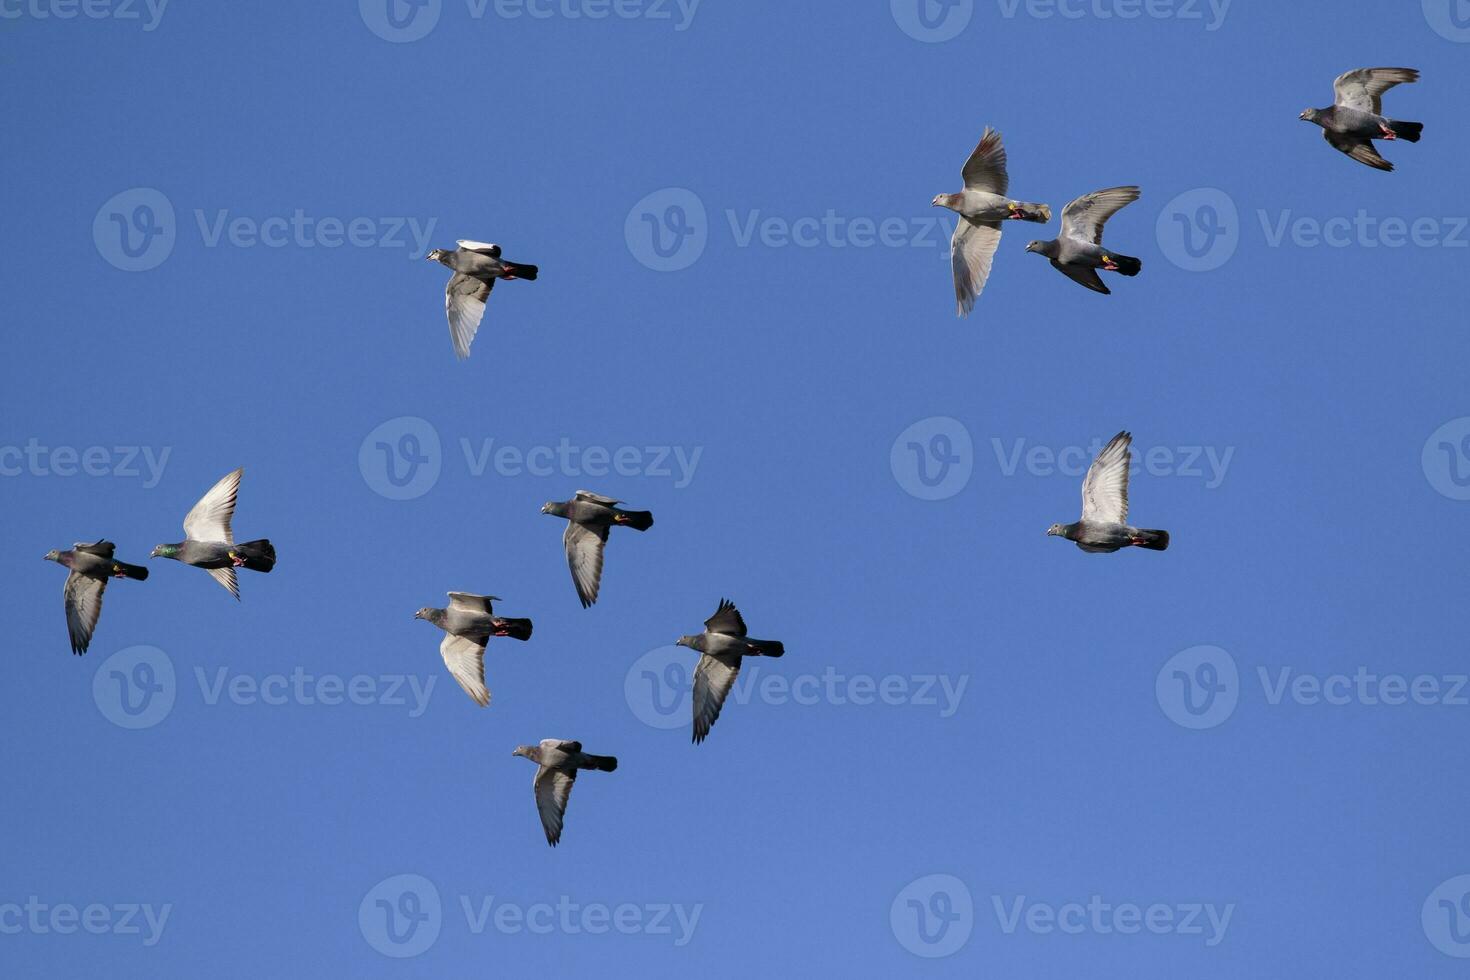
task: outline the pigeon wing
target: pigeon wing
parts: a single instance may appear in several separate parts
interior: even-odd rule
[[[954,233],[951,248],[952,269],[959,316],[966,316],[971,312],[989,277],[994,254],[1002,235],[1000,222],[976,221],[960,216]]]
[[[501,248],[498,244],[477,242],[472,240],[457,240],[456,244],[461,250],[476,252],[498,259],[501,255]]]
[[[1128,514],[1128,489],[1131,434],[1125,431],[1118,434],[1100,451],[1087,472],[1082,489],[1082,521],[1125,524]]]
[[[542,767],[537,772],[534,782],[534,793],[538,811],[548,843],[553,847],[557,845],[561,836],[565,813],[576,772]]]
[[[962,172],[965,188],[1005,196],[1008,189],[1008,178],[1006,153],[999,133],[987,126],[979,143],[965,164]]]
[[[1329,144],[1352,159],[1378,170],[1389,172],[1394,170],[1393,164],[1380,155],[1370,141],[1348,136],[1336,134],[1328,130],[1324,130],[1324,137]]]
[[[441,655],[450,673],[465,692],[481,707],[487,706],[491,697],[484,680],[484,661],[485,645],[453,634],[446,634],[440,646]]]
[[[615,506],[623,501],[584,490],[578,490],[575,494],[575,498],[582,501],[596,503],[608,506]]]
[[[218,481],[194,506],[185,518],[183,526],[187,539],[204,542],[222,542],[233,545],[231,522],[237,494],[244,468],[238,468]]]
[[[453,348],[457,357],[462,360],[469,357],[471,345],[479,328],[485,309],[485,302],[494,284],[494,279],[484,281],[458,271],[448,282],[445,293],[445,304]]]
[[[447,594],[451,601],[451,608],[477,613],[493,614],[492,601],[498,597],[459,592],[451,592]]]
[[[719,716],[724,702],[738,675],[742,658],[738,655],[714,655],[704,654],[696,667],[693,688],[693,740],[696,744],[702,742]]]
[[[584,608],[588,607],[597,601],[603,564],[603,553],[608,533],[607,526],[588,526],[569,520],[564,536],[565,551],[576,590]]]
[[[115,546],[112,542],[102,539],[92,543],[77,542],[73,544],[73,550],[88,553],[106,559],[111,559],[114,555]]]
[[[1070,202],[1062,212],[1062,236],[1081,239],[1100,246],[1104,226],[1108,219],[1123,207],[1139,198],[1140,187],[1130,185],[1103,189],[1086,194]]]
[[[1409,68],[1380,67],[1359,69],[1346,72],[1336,78],[1333,83],[1335,104],[1377,114],[1382,114],[1381,100],[1384,92],[1398,84],[1417,82],[1420,72]]]
[[[206,570],[214,579],[231,593],[238,601],[240,597],[236,572],[234,566],[225,566],[227,567]]]
[[[80,655],[86,652],[99,617],[106,584],[106,580],[99,580],[71,571],[67,577],[64,587],[64,603],[72,652]]]
[[[741,637],[746,636],[747,628],[739,611],[731,601],[722,599],[715,613],[705,621],[706,631]]]
[[[1110,296],[1111,291],[1094,268],[1086,266],[1053,262],[1052,265],[1072,280],[1092,290]]]

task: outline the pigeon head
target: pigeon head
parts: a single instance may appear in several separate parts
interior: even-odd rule
[[[61,562],[61,554],[59,550],[53,549],[43,556],[43,560]]]
[[[1062,524],[1054,523],[1048,528],[1047,533],[1048,536],[1065,536],[1066,532],[1066,528]]]
[[[513,757],[520,756],[528,758],[533,758],[532,752],[533,748],[532,746],[522,745],[516,747],[512,753]]]
[[[564,502],[557,502],[547,501],[541,509],[541,513],[556,516],[565,516],[568,505]]]
[[[437,623],[438,619],[442,614],[443,610],[427,607],[423,607],[416,611],[413,618],[426,620],[432,623]]]
[[[944,207],[955,210],[955,199],[960,195],[950,194],[938,194],[932,199],[931,206]]]
[[[686,647],[697,650],[701,650],[702,636],[696,635],[685,635],[678,638],[675,645]]]
[[[1057,250],[1057,244],[1055,240],[1047,241],[1033,240],[1027,244],[1025,251],[1037,253],[1050,257],[1055,257]]]
[[[426,260],[437,261],[443,263],[446,258],[450,253],[446,250],[437,248],[430,251],[425,257]]]
[[[150,558],[157,557],[174,558],[175,560],[182,546],[178,544],[161,544],[154,547],[150,554]]]
[[[1302,111],[1299,116],[1299,119],[1312,122],[1317,122],[1321,114],[1321,110],[1314,108],[1309,108]]]

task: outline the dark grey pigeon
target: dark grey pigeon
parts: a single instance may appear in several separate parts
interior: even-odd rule
[[[240,596],[235,569],[241,567],[264,573],[270,572],[276,562],[276,553],[268,538],[238,544],[234,542],[231,522],[243,468],[237,468],[217,482],[194,506],[184,520],[185,540],[179,543],[157,545],[149,557],[165,557],[204,569],[238,600]]]
[[[626,526],[644,532],[654,523],[651,512],[622,510],[616,507],[621,501],[579,489],[572,500],[564,502],[546,502],[540,512],[569,520],[564,536],[564,546],[575,588],[584,609],[597,602],[603,563],[603,552],[610,526]]]
[[[518,746],[513,752],[513,756],[523,756],[539,765],[533,784],[534,796],[548,844],[555,847],[561,838],[564,816],[572,786],[579,770],[615,771],[618,764],[616,757],[583,753],[581,742],[550,739],[544,739],[536,746],[526,745]]]
[[[1070,202],[1063,210],[1060,236],[1053,241],[1031,241],[1025,251],[1039,253],[1049,258],[1053,267],[1085,287],[1104,294],[1111,293],[1098,274],[1098,270],[1114,271],[1129,277],[1138,275],[1141,269],[1141,260],[1102,247],[1103,228],[1107,220],[1120,209],[1139,198],[1140,188],[1129,185],[1109,188],[1092,192]]]
[[[459,239],[457,251],[433,249],[425,259],[437,261],[456,272],[447,283],[445,305],[455,354],[461,360],[469,357],[470,349],[484,313],[486,300],[497,279],[537,280],[538,266],[529,264],[513,263],[502,259],[500,245]]]
[[[702,743],[719,716],[723,704],[738,675],[744,656],[781,657],[784,653],[784,644],[780,641],[754,639],[747,636],[746,626],[740,613],[732,602],[722,599],[715,613],[705,621],[705,631],[700,634],[679,637],[677,645],[688,647],[701,653],[694,677],[692,706],[693,714],[693,743]]]
[[[492,698],[484,680],[484,653],[491,636],[509,637],[524,641],[530,638],[533,628],[531,620],[499,617],[493,613],[493,601],[498,601],[499,597],[451,591],[449,608],[443,609],[424,607],[415,612],[415,618],[426,620],[446,632],[439,648],[445,665],[462,689],[481,707],[486,707]]]
[[[1119,432],[1100,452],[1087,471],[1082,488],[1082,515],[1078,522],[1071,524],[1053,524],[1046,533],[1051,536],[1061,536],[1076,543],[1085,552],[1110,553],[1129,546],[1161,551],[1168,548],[1169,536],[1167,531],[1137,528],[1127,524],[1131,433]]]
[[[64,587],[64,604],[71,647],[75,655],[86,653],[100,614],[104,592],[109,578],[148,579],[148,568],[128,564],[114,559],[114,544],[104,539],[93,543],[76,543],[67,551],[51,550],[43,558],[70,569]]]
[[[1408,68],[1378,67],[1345,72],[1334,80],[1334,104],[1324,109],[1308,108],[1298,118],[1321,125],[1326,140],[1331,146],[1364,165],[1383,171],[1393,171],[1393,165],[1378,154],[1372,143],[1375,139],[1419,142],[1424,124],[1386,118],[1382,114],[1382,94],[1397,84],[1416,82],[1420,76],[1417,70]]]
[[[1046,223],[1052,219],[1049,205],[1011,200],[1007,197],[1008,181],[1006,152],[999,133],[988,127],[962,170],[964,189],[959,193],[935,195],[931,204],[957,212],[959,218],[951,243],[952,272],[957,302],[957,316],[964,317],[970,313],[989,276],[993,258],[1001,237],[1002,221],[1021,220]]]

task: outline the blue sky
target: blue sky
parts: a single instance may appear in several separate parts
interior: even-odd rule
[[[0,457],[10,699],[3,715],[10,805],[0,809],[0,961],[7,975],[251,976],[324,962],[364,978],[496,973],[744,976],[814,967],[853,976],[1457,976],[1470,945],[1468,794],[1455,764],[1470,710],[1462,619],[1470,440],[1462,293],[1469,245],[1464,99],[1470,20],[1465,4],[983,0],[918,11],[914,4],[496,2],[231,5],[2,0],[0,74],[8,91],[3,181],[7,334]],[[1109,222],[1106,241],[1145,264],[1107,298],[1083,291],[1022,249],[1057,227],[1009,226],[973,317],[956,320],[946,255],[951,216],[934,208],[987,124],[1004,132],[1015,196],[1060,206],[1086,190],[1136,182],[1144,196]],[[281,562],[271,575],[243,573],[238,605],[200,570],[155,560],[149,581],[114,583],[88,655],[69,654],[53,548],[105,535],[140,563],[214,480],[244,465],[235,533],[274,540]],[[1398,172],[1379,174],[1336,154],[1297,113],[1329,102],[1333,76],[1364,65],[1413,65],[1424,79],[1388,93],[1390,114],[1427,123],[1421,144],[1379,144]],[[1101,440],[1134,432],[1133,520],[1173,533],[1168,552],[1084,555],[1044,529],[1077,518],[1080,471]],[[689,745],[686,651],[672,649],[728,596],[787,656],[748,667],[707,742]],[[454,687],[416,610],[455,589],[498,594],[502,613],[535,619],[532,641],[491,643],[485,711]],[[614,531],[598,606],[579,608],[545,502],[586,486],[657,515],[650,532]],[[421,257],[462,237],[495,241],[542,276],[496,288],[470,361],[454,362],[441,305],[447,271]],[[622,765],[578,780],[560,848],[545,847],[517,743],[572,737]]]

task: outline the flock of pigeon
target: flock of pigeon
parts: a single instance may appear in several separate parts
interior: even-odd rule
[[[932,203],[958,212],[951,257],[958,316],[968,316],[985,286],[1006,219],[1050,223],[1051,206],[1009,199],[1006,152],[999,133],[988,127],[963,168],[964,190],[935,196]],[[1354,160],[1385,172],[1394,168],[1375,151],[1373,140],[1418,142],[1423,126],[1382,116],[1382,94],[1397,84],[1417,81],[1419,72],[1406,68],[1363,68],[1341,74],[1334,82],[1334,105],[1302,112],[1300,118],[1321,126],[1328,143]],[[1088,553],[1111,553],[1130,546],[1163,552],[1169,545],[1169,532],[1127,524],[1131,435],[1124,430],[1097,454],[1083,479],[1081,519],[1071,524],[1053,524],[1046,534],[1066,538]],[[218,481],[185,516],[183,542],[157,545],[150,554],[204,569],[238,600],[237,568],[270,573],[277,560],[269,539],[235,543],[231,523],[243,470],[238,468]],[[1076,198],[1063,209],[1059,236],[1049,241],[1032,240],[1025,249],[1046,256],[1057,270],[1090,290],[1109,295],[1099,271],[1138,276],[1142,262],[1102,245],[1106,221],[1141,194],[1137,185],[1105,188]],[[484,680],[484,653],[492,636],[528,641],[534,628],[531,619],[496,616],[493,596],[451,591],[448,608],[421,608],[415,615],[445,632],[439,650],[449,673],[478,706],[487,706],[491,697]],[[701,654],[693,679],[693,742],[703,742],[717,718],[746,656],[782,657],[783,643],[749,637],[743,618],[733,603],[723,599],[701,633],[683,636],[676,642]],[[445,290],[446,313],[455,356],[467,358],[496,280],[537,279],[538,266],[502,259],[499,245],[461,239],[455,252],[436,248],[425,257],[454,270]],[[584,609],[597,602],[608,535],[613,526],[645,531],[654,524],[651,512],[624,510],[615,499],[580,489],[571,500],[545,503],[540,512],[565,519],[564,547],[576,594]],[[64,586],[64,606],[72,651],[85,654],[98,621],[104,592],[111,578],[147,580],[149,569],[117,560],[113,543],[104,539],[45,555],[70,570]],[[558,844],[571,788],[580,770],[615,771],[618,759],[584,752],[578,741],[547,739],[512,752],[537,764],[533,795],[549,845]]]

